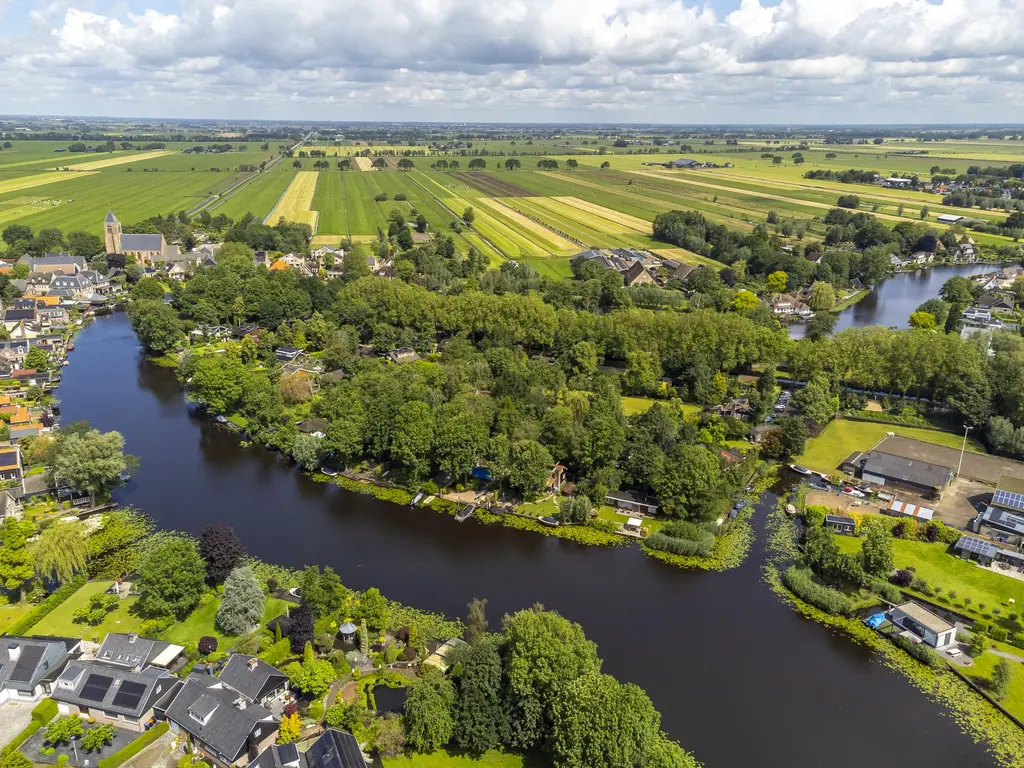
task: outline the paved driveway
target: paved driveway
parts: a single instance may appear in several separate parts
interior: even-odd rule
[[[24,702],[7,702],[0,705],[0,744],[7,744],[31,722],[31,712],[35,704]]]

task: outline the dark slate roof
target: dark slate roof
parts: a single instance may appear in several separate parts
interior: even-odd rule
[[[255,737],[261,740],[277,728],[277,723],[271,712],[260,705],[251,703],[216,678],[206,675],[195,675],[188,678],[166,711],[167,718],[204,744],[233,761],[245,750],[250,735],[259,727],[260,733]]]
[[[116,666],[94,661],[70,661],[52,688],[51,697],[58,701],[74,704],[83,708],[93,708],[139,718],[178,681],[164,670],[148,670],[144,673],[136,673]]]
[[[636,261],[624,272],[624,279],[626,284],[629,285],[638,278],[642,274],[646,272],[646,269],[641,261]]]
[[[0,688],[18,688],[24,690],[34,688],[39,682],[59,669],[67,660],[71,652],[80,646],[80,640],[61,638],[30,638],[12,637],[0,637]],[[12,654],[18,657],[12,659]]]
[[[117,217],[113,214],[112,210],[107,209],[109,210],[105,218],[104,224],[109,224],[118,223]]]
[[[170,645],[169,642],[144,638],[134,634],[116,633],[108,633],[96,655],[96,659],[105,663],[133,668],[140,668],[148,664]]]
[[[289,679],[283,672],[255,657],[241,654],[233,654],[217,678],[252,701],[259,701],[267,694],[281,687]]]
[[[269,746],[251,765],[255,768],[285,768],[285,766],[298,766],[298,768],[368,768],[354,736],[348,732],[335,729],[328,729],[303,753],[298,752],[294,744]]]
[[[4,314],[4,322],[12,322],[24,320],[35,320],[36,311],[33,307],[32,309],[8,309]]]
[[[856,520],[851,517],[839,515],[835,515],[827,514],[825,517],[825,522],[828,523],[843,525],[849,525],[856,526]]]
[[[164,246],[164,241],[162,235],[158,234],[121,234],[121,251],[161,251]]]
[[[948,481],[953,470],[949,467],[885,453],[878,451],[871,451],[863,465],[863,472],[930,488],[943,488]]]
[[[610,491],[606,494],[606,498],[632,503],[643,504],[653,506],[658,506],[658,499],[653,496],[649,496],[638,492],[626,490],[618,490],[616,491]]]

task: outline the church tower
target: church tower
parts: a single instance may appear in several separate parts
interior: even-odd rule
[[[121,252],[121,226],[119,221],[113,213],[112,210],[108,210],[104,224],[104,237],[105,249],[107,254],[115,254]]]

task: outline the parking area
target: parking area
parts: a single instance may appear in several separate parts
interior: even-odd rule
[[[960,461],[960,450],[940,446],[909,438],[896,436],[883,439],[877,446],[877,450],[887,453],[949,467],[956,471]],[[1024,463],[989,455],[965,452],[960,477],[995,485],[1001,476],[1006,475],[1024,479]]]

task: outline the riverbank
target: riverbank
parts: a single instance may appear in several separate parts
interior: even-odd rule
[[[830,768],[862,768],[883,754],[894,764],[955,768],[994,765],[983,749],[951,724],[943,708],[924,697],[901,676],[872,662],[873,653],[788,610],[759,580],[765,553],[760,521],[769,513],[764,501],[754,514],[756,537],[742,566],[720,573],[664,567],[635,547],[582,547],[564,540],[503,527],[458,524],[448,515],[430,514],[309,479],[280,454],[255,445],[241,449],[237,435],[193,414],[185,402],[173,373],[143,359],[124,314],[96,321],[81,338],[74,363],[61,386],[63,420],[87,419],[98,428],[123,432],[127,450],[141,457],[141,466],[127,485],[114,491],[118,501],[145,509],[159,525],[198,534],[208,524],[232,525],[252,555],[296,569],[315,562],[333,567],[347,586],[362,591],[374,586],[401,603],[452,616],[462,614],[473,597],[487,597],[489,617],[498,617],[538,602],[580,623],[601,650],[606,670],[645,689],[662,714],[662,727],[710,765],[759,765],[767,755],[781,755],[791,768],[819,766],[827,753]],[[637,632],[671,641],[670,663],[652,663],[650,654],[637,654]],[[800,712],[800,739],[793,739],[793,712]],[[715,616],[694,632],[693,616]],[[906,733],[928,734],[927,739],[907,739]],[[614,606],[630,606],[625,620]],[[836,728],[836,712],[841,712],[843,727]],[[748,737],[734,738],[739,727]]]
[[[945,662],[940,662],[941,666],[932,667],[918,661],[881,634],[865,625],[859,617],[831,614],[802,600],[783,584],[782,571],[800,558],[797,546],[798,532],[795,520],[785,513],[783,500],[769,513],[766,525],[767,546],[769,554],[762,567],[763,579],[775,595],[806,618],[839,632],[854,642],[871,649],[884,666],[899,673],[930,698],[946,707],[959,727],[977,742],[982,743],[1000,766],[1016,768],[1024,762],[1024,730],[1006,716],[976,688],[951,671]]]

